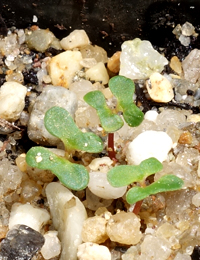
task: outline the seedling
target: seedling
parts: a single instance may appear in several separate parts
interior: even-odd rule
[[[49,170],[57,176],[61,183],[62,183],[67,187],[73,190],[81,190],[87,187],[89,180],[89,175],[86,169],[83,165],[75,164],[70,162],[64,158],[56,155],[48,149],[43,147],[32,147],[27,153],[26,158],[26,162],[32,167],[38,168],[41,169]]]
[[[89,132],[83,133],[76,125],[73,119],[69,113],[68,111],[63,108],[59,107],[51,107],[46,113],[44,118],[44,122],[45,126],[49,133],[58,138],[61,139],[64,144],[67,151],[76,150],[80,150],[85,151],[91,153],[97,153],[102,151],[103,149],[103,143],[100,137],[91,132]]]
[[[123,125],[124,124],[123,121],[119,115],[113,113],[109,107],[107,106],[105,97],[104,96],[101,91],[91,91],[84,96],[84,100],[91,106],[96,109],[98,115],[102,126],[105,131],[108,132],[114,132],[121,128]]]
[[[40,169],[44,169],[51,170],[65,186],[71,189],[76,190],[81,190],[87,187],[89,180],[89,175],[86,169],[83,165],[72,163],[66,159],[71,159],[70,154],[75,150],[80,150],[95,153],[101,152],[103,149],[103,144],[102,140],[98,136],[93,133],[83,133],[76,125],[68,111],[60,107],[53,107],[46,112],[44,120],[45,126],[50,133],[55,136],[62,140],[65,146],[66,152],[67,150],[66,156],[67,158],[57,156],[48,149],[43,147],[34,147],[29,150],[26,156],[26,161],[31,167],[35,167]]]
[[[143,120],[144,116],[143,112],[134,104],[133,99],[133,95],[135,91],[135,87],[134,82],[130,79],[123,76],[115,76],[109,80],[109,87],[114,96],[117,98],[118,102],[118,110],[123,112],[123,115],[124,119],[129,126],[134,127],[140,125]]]
[[[159,171],[163,168],[162,164],[155,158],[150,158],[141,162],[140,165],[125,165],[117,166],[111,169],[107,174],[107,178],[110,184],[115,187],[120,187],[128,185],[135,182],[140,183],[141,186],[145,186],[144,182],[147,177]],[[167,175],[162,177],[157,181],[145,187],[134,187],[129,190],[126,195],[126,199],[129,204],[133,204],[141,200],[142,200],[150,195],[155,194],[161,192],[176,190],[180,189],[183,185],[183,180],[174,175]]]

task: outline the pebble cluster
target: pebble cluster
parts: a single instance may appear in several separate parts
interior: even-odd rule
[[[25,30],[10,29],[7,36],[0,38],[0,193],[0,259],[69,260],[129,260],[133,259],[144,260],[191,260],[194,247],[200,244],[199,212],[200,200],[200,109],[200,50],[194,49],[181,61],[176,55],[168,61],[162,54],[155,50],[150,42],[138,38],[123,43],[121,51],[108,58],[106,51],[99,46],[92,45],[85,31],[75,30],[60,41],[48,29],[44,30],[34,26]],[[77,125],[83,132],[92,131],[101,137],[104,142],[104,149],[101,154],[90,154],[79,151],[74,152],[73,160],[85,166],[89,172],[90,180],[87,188],[82,191],[71,191],[61,184],[50,171],[32,168],[25,163],[26,152],[31,146],[40,145],[48,147],[57,154],[64,157],[65,153],[62,142],[47,132],[44,125],[45,111],[54,106],[64,107],[72,116]],[[114,134],[116,157],[114,161],[108,157],[107,136],[100,124],[96,111],[83,101],[83,96],[90,91],[99,90],[105,95],[107,103],[112,109],[116,109],[116,100],[107,86],[110,76],[118,74],[122,75],[134,80],[137,89],[132,99],[145,114],[143,122],[137,127],[131,127],[126,124]],[[150,196],[143,200],[139,212],[135,212],[138,205],[129,205],[125,199],[126,190],[137,184],[118,188],[112,187],[107,180],[107,172],[116,165],[123,164],[137,165],[149,157],[156,157],[163,165],[163,170],[146,180],[146,186],[166,174],[173,174],[184,180],[184,186],[182,190]],[[173,32],[182,44],[189,40],[191,36],[198,37],[192,25],[186,24],[176,27]]]

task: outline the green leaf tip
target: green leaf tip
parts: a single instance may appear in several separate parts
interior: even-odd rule
[[[183,180],[178,177],[174,175],[166,175],[164,176],[163,176],[157,181],[144,188],[140,187],[134,187],[129,190],[126,195],[126,199],[129,204],[133,204],[137,202],[142,200],[150,195],[156,194],[162,192],[172,191],[181,189],[182,188],[184,183]]]
[[[140,125],[144,118],[144,115],[142,111],[134,104],[133,99],[133,95],[135,91],[135,87],[134,82],[130,79],[123,76],[115,76],[110,79],[108,84],[111,91],[118,101],[119,110],[123,112],[123,116],[128,125],[132,127],[136,127],[136,126]]]
[[[114,167],[108,172],[107,177],[108,180],[111,185],[115,187],[120,187],[128,185],[134,182],[141,182],[147,177],[155,173],[160,171],[163,168],[162,163],[155,158],[152,157],[147,159],[143,161],[138,165],[122,165]]]
[[[55,107],[50,108],[46,113],[44,118],[44,122],[45,126],[49,133],[58,138],[62,140],[65,146],[66,150],[80,150],[92,153],[97,153],[102,151],[103,149],[103,143],[100,137],[90,132],[83,133],[77,126],[68,111],[63,108],[55,106]]]
[[[70,162],[63,157],[58,156],[50,151],[49,149],[43,147],[37,146],[39,147],[33,147],[27,152],[26,157],[26,161],[29,166],[40,169],[49,170],[58,177],[58,178],[63,185],[70,189],[75,190],[82,190],[86,188],[88,184],[89,180],[89,175],[86,169],[83,165],[75,164]]]
[[[114,132],[121,128],[123,125],[124,124],[123,121],[119,115],[113,113],[107,105],[106,102],[106,100],[102,92],[97,90],[98,91],[92,91],[88,93],[84,96],[84,101],[94,108],[96,110],[100,120],[102,128],[107,132]]]

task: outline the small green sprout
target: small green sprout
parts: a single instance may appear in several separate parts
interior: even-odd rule
[[[155,158],[150,158],[141,162],[140,165],[125,165],[117,166],[113,168],[108,172],[107,177],[108,181],[112,186],[116,187],[120,187],[128,185],[134,182],[139,182],[142,186],[146,178],[151,175],[159,171],[163,168],[162,164]],[[142,200],[150,195],[155,194],[161,192],[177,190],[183,187],[183,180],[174,175],[165,175],[155,182],[145,187],[134,187],[129,190],[126,195],[126,199],[128,203],[133,204],[141,200]]]
[[[74,190],[81,190],[87,187],[89,180],[89,173],[83,165],[72,163],[66,158],[70,159],[69,153],[75,150],[80,150],[95,153],[101,152],[103,149],[103,143],[99,136],[98,136],[93,133],[83,133],[76,125],[68,111],[60,107],[52,107],[47,111],[45,115],[44,122],[46,128],[48,132],[62,140],[65,146],[67,158],[60,157],[56,155],[46,148],[38,146],[39,147],[33,147],[27,152],[26,159],[27,164],[32,167],[49,170],[56,175],[61,182],[67,187]]]
[[[86,169],[83,165],[75,164],[70,162],[64,158],[56,155],[48,149],[43,147],[33,147],[27,152],[26,159],[27,164],[33,167],[41,169],[49,170],[54,174],[57,176],[61,183],[62,183],[67,187],[73,190],[81,190],[87,187],[89,180],[89,175]]]
[[[121,119],[119,115],[113,113],[106,103],[106,100],[102,92],[97,90],[98,91],[92,91],[86,94],[84,97],[85,102],[86,102],[91,106],[96,109],[98,115],[102,126],[105,131],[108,132],[114,132],[121,128],[123,125],[124,124],[122,119]]]
[[[132,127],[136,127],[136,126],[140,125],[143,120],[144,116],[143,112],[134,104],[133,99],[133,95],[135,91],[135,87],[134,82],[130,79],[123,76],[115,76],[110,79],[108,84],[111,91],[118,101],[118,110],[123,112],[123,116],[128,125]]]
[[[141,187],[134,187],[129,190],[126,195],[126,199],[129,204],[133,204],[137,202],[142,200],[150,195],[156,194],[162,192],[172,191],[177,190],[182,188],[183,184],[183,180],[176,176],[171,174],[163,176],[159,179],[159,180],[153,183],[148,186],[143,188]]]
[[[65,149],[69,151],[74,150],[80,150],[92,153],[97,153],[102,151],[103,149],[103,143],[100,137],[90,132],[83,133],[76,125],[73,119],[69,113],[68,111],[63,108],[59,107],[51,107],[46,113],[44,118],[44,122],[45,126],[49,133],[58,138],[61,139],[65,146]]]

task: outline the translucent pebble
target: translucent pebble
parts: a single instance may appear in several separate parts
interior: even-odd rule
[[[89,218],[84,221],[82,231],[82,240],[85,242],[91,242],[100,244],[101,243],[105,242],[108,238],[108,236],[106,232],[106,228],[107,220],[104,218],[99,216],[95,216]]]
[[[88,243],[84,243],[80,245],[79,245],[78,249],[78,253],[77,254],[78,260],[111,260],[111,254],[109,250],[106,246],[95,244],[96,243],[86,242]]]
[[[58,231],[49,231],[44,234],[45,243],[41,249],[41,253],[45,260],[46,259],[50,259],[55,257],[59,255],[61,250],[61,245],[59,240],[57,236]]]
[[[187,46],[189,46],[190,42],[190,37],[182,35],[180,35],[179,40],[180,41],[182,45]]]
[[[182,65],[180,61],[177,56],[173,56],[170,61],[170,66],[174,72],[175,71],[179,76],[182,72]]]
[[[191,257],[187,254],[183,254],[178,252],[174,259],[175,260],[191,260]]]
[[[140,164],[143,160],[153,157],[157,158],[160,162],[162,162],[167,159],[168,153],[172,147],[173,143],[171,138],[169,137],[167,133],[160,131],[154,131],[150,130],[144,132],[140,134],[129,144],[126,155],[129,164],[136,164],[136,165]]]
[[[192,198],[192,204],[196,206],[196,207],[200,207],[200,193],[195,194]]]
[[[107,53],[102,47],[95,45],[87,45],[87,46],[80,49],[80,51],[82,55],[83,58],[94,58],[97,62],[101,62],[106,63],[108,59],[107,54]]]
[[[83,47],[91,43],[85,31],[83,30],[74,30],[74,31],[70,33],[67,37],[63,38],[60,42],[61,46],[64,50],[70,50],[74,48],[78,48]]]
[[[36,208],[29,204],[14,203],[12,206],[11,213],[10,211],[9,225],[9,229],[12,229],[15,225],[20,224],[26,225],[34,229],[35,230],[40,232],[40,231],[43,226],[43,225],[47,224],[50,219],[50,216],[47,210],[40,208]]]
[[[107,173],[96,171],[97,172],[92,171],[88,174],[90,175],[90,179],[88,185],[88,187],[92,193],[101,198],[106,199],[116,199],[123,196],[125,193],[127,189],[127,187],[126,186],[117,188],[110,185],[110,184],[107,180]]]
[[[32,31],[31,34],[26,34],[26,42],[29,48],[32,49],[37,50],[35,51],[43,52],[48,49],[50,45],[53,41],[55,38],[54,34],[48,29],[45,30],[41,29],[37,29],[39,30]]]
[[[129,245],[133,245],[138,243],[142,237],[142,233],[140,231],[140,219],[133,213],[129,212],[127,213],[122,211],[110,217],[106,227],[107,233],[111,241],[114,241],[120,243]]]
[[[182,65],[184,76],[185,79],[193,83],[197,83],[195,82],[199,81],[200,75],[200,65],[199,67],[200,59],[200,50],[196,49],[193,49],[188,55],[182,62]]]
[[[94,194],[87,188],[86,191],[86,207],[89,209],[94,211],[101,207],[107,207],[111,205],[113,201],[113,199],[103,199],[99,197]]]
[[[146,235],[141,245],[141,253],[140,260],[150,260],[148,259],[155,260],[168,260],[169,257],[172,251],[170,248],[170,243],[166,240],[163,239],[159,237],[160,238],[150,235]]]
[[[182,34],[185,36],[190,36],[194,34],[195,32],[195,28],[191,23],[187,22],[185,22],[182,26]]]
[[[186,122],[186,118],[185,114],[180,111],[169,109],[165,109],[167,110],[163,110],[158,116],[156,120],[156,124],[157,124],[160,130],[165,131],[170,126],[177,127],[177,129],[180,125],[181,124]]]
[[[20,114],[24,108],[25,104],[25,97],[27,92],[27,88],[24,86],[18,83],[13,81],[8,81],[10,82],[6,82],[1,86],[0,93],[0,117],[9,121],[15,121],[20,118]]]
[[[28,125],[28,135],[30,139],[36,142],[41,144],[52,145],[57,145],[59,140],[59,139],[51,135],[46,129],[44,125],[44,117],[47,110],[54,106],[59,106],[65,109],[74,117],[75,112],[77,108],[77,99],[76,94],[69,90],[62,87],[57,86],[57,87],[49,85],[44,88],[41,94],[37,98],[34,104],[33,108],[31,112],[30,119]]]
[[[138,37],[133,40],[126,41],[122,44],[121,49],[122,47],[122,52],[120,58],[121,63],[120,66],[120,70],[119,74],[127,77],[133,79],[147,79],[154,72],[161,72],[168,63],[167,59],[162,55],[157,52],[157,51],[153,49],[153,47],[150,42],[145,40],[141,41]]]
[[[42,192],[42,186],[38,184],[35,181],[31,180],[24,180],[23,182],[22,180],[21,186],[22,190],[21,188],[20,198],[22,203],[30,202],[35,199],[34,198],[39,196]]]

